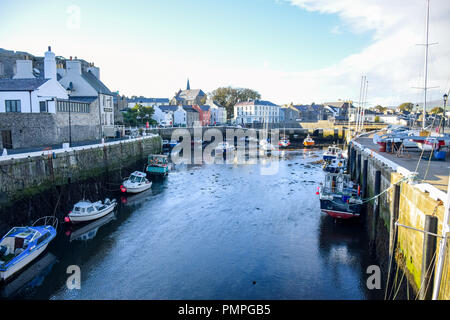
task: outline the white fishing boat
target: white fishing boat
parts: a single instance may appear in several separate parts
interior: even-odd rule
[[[51,240],[55,239],[58,220],[54,217],[44,217],[39,219],[31,227],[14,227],[1,239],[0,246],[0,280],[6,280],[21,270],[44,252]]]
[[[100,201],[93,203],[89,201],[85,200],[79,202],[75,204],[73,209],[65,219],[65,222],[70,222],[74,223],[90,221],[93,220],[98,219],[108,214],[114,210],[117,204],[115,199],[111,200],[106,198],[104,202]]]
[[[343,157],[343,153],[341,148],[340,148],[335,145],[331,145],[333,146],[329,146],[327,150],[323,155],[323,160],[326,161],[330,161],[334,159],[338,158],[338,159]]]
[[[147,174],[139,171],[135,171],[129,176],[131,177],[126,178],[120,188],[120,190],[124,193],[139,193],[147,190],[151,188],[152,184],[153,183],[146,178]]]
[[[215,152],[218,153],[223,153],[235,151],[235,147],[230,144],[231,143],[225,142],[223,142],[219,144],[218,145],[215,149]]]

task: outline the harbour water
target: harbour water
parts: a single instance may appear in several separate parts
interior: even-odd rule
[[[361,222],[337,222],[320,212],[319,200],[316,192],[324,174],[319,164],[313,164],[321,158],[322,150],[295,150],[286,152],[280,160],[275,174],[260,174],[264,163],[250,164],[181,165],[176,167],[165,180],[155,181],[151,190],[142,194],[126,197],[117,194],[119,205],[116,213],[82,230],[61,230],[48,249],[54,258],[47,268],[41,268],[30,281],[19,289],[8,290],[7,298],[26,299],[382,299],[383,290],[367,290],[367,267],[377,263],[369,257],[368,243]],[[81,273],[81,289],[67,289],[66,282],[68,277],[67,268],[72,265],[79,266]]]

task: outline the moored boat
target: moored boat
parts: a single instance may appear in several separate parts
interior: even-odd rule
[[[286,148],[290,146],[291,145],[290,140],[286,138],[281,138],[283,139],[280,139],[279,143],[279,147],[284,148]]]
[[[344,173],[346,169],[347,164],[347,160],[344,158],[336,158],[329,161],[325,161],[324,163],[323,170],[327,172],[336,173]]]
[[[139,171],[135,171],[127,178],[125,180],[121,186],[120,189],[123,193],[138,193],[142,192],[151,188],[152,184],[153,183],[146,178],[147,174]]]
[[[223,143],[219,143],[217,147],[215,148],[215,152],[218,153],[223,153],[235,151],[235,147],[230,144],[231,143],[225,142],[221,142]]]
[[[360,216],[362,208],[362,203],[363,203],[360,192],[360,187],[354,185],[349,176],[351,175],[339,173],[326,173],[324,185],[320,189],[320,203],[321,211],[334,218],[343,219],[355,218]]]
[[[65,219],[65,222],[69,223],[70,222],[74,223],[85,222],[98,219],[112,212],[115,208],[117,204],[115,199],[111,200],[106,198],[104,202],[100,201],[93,203],[87,200],[80,201],[74,205],[73,209]]]
[[[3,237],[0,243],[0,280],[6,280],[18,272],[34,260],[43,252],[44,252],[50,242],[55,238],[58,221],[56,217],[44,217],[37,220],[32,226],[26,227],[14,227]],[[42,222],[42,226],[38,224]]]
[[[169,173],[168,160],[168,156],[166,155],[149,155],[148,158],[147,171],[150,175],[154,175],[165,176]]]
[[[306,138],[304,139],[303,144],[306,147],[310,147],[315,145],[315,141],[311,138],[309,134],[308,134]]]
[[[337,158],[341,158],[343,157],[343,153],[341,148],[340,148],[335,145],[331,145],[333,146],[329,146],[327,150],[323,155],[323,160],[326,161],[330,161]]]

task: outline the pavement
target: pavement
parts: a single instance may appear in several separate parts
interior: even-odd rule
[[[423,183],[428,183],[445,192],[447,192],[448,186],[448,182],[450,171],[450,162],[449,160],[450,156],[448,153],[445,161],[428,160],[421,158],[422,151],[417,148],[407,149],[402,155],[398,156],[394,153],[383,152],[379,152],[379,145],[373,143],[372,136],[367,137],[359,137],[356,141],[361,144],[384,157],[407,169],[412,172],[418,172],[418,178],[422,180]],[[428,156],[430,152],[424,152],[424,156]]]

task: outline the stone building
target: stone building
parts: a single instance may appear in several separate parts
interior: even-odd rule
[[[14,148],[45,147],[71,141],[83,141],[101,138],[101,131],[98,105],[79,99],[73,99],[58,81],[57,67],[54,53],[49,48],[44,57],[43,73],[36,76],[36,71],[33,65],[33,60],[17,60],[15,72],[12,78],[0,79],[0,116],[1,148]]]
[[[195,89],[191,90],[189,81],[188,79],[186,90],[182,90],[180,89],[171,100],[170,103],[172,105],[191,105],[189,106],[198,105],[204,105],[207,99],[207,95],[200,89]]]

